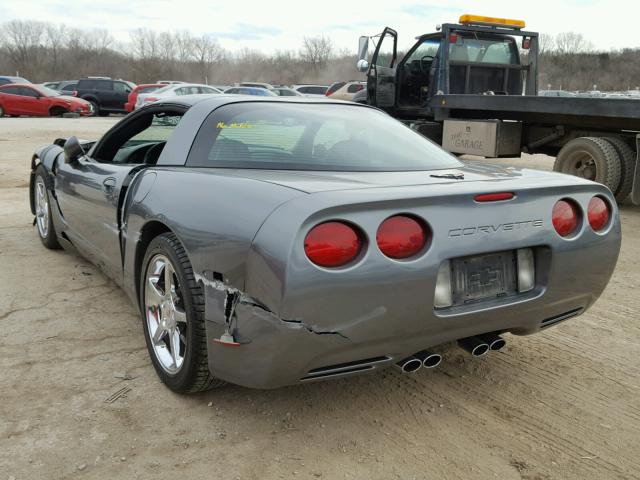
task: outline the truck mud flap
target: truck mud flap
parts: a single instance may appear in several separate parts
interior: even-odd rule
[[[640,205],[640,133],[636,137],[636,160],[634,177],[632,191],[630,196],[631,200],[634,205]]]

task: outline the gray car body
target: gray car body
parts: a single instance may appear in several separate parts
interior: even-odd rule
[[[606,187],[572,176],[517,168],[470,164],[438,173],[464,173],[464,179],[433,178],[429,172],[346,172],[220,169],[185,167],[188,152],[203,121],[220,106],[240,102],[260,102],[333,103],[361,109],[364,116],[371,107],[336,101],[257,98],[244,96],[178,97],[145,107],[129,115],[102,138],[143,112],[171,105],[187,111],[164,147],[156,165],[109,166],[89,159],[97,145],[88,142],[88,156],[75,166],[65,163],[61,140],[34,153],[32,171],[42,164],[48,173],[48,187],[55,201],[53,220],[60,242],[91,260],[125,290],[139,310],[140,272],[145,249],[155,234],[172,231],[184,246],[204,295],[209,367],[214,376],[242,386],[268,388],[375,371],[423,349],[485,332],[529,334],[585,311],[597,300],[613,272],[620,248],[621,232],[615,199]],[[433,306],[436,277],[441,261],[468,255],[522,248],[534,247],[536,260],[536,287],[526,294],[437,311]],[[318,223],[336,218],[359,224],[366,238],[367,248],[355,263],[339,270],[316,267],[306,256],[302,245],[306,233]],[[403,212],[423,218],[434,232],[429,249],[411,261],[396,261],[384,256],[375,245],[376,229],[385,218]],[[568,240],[555,233],[550,214],[556,201],[569,197],[582,209],[580,232]],[[588,202],[595,194],[607,198],[614,213],[604,233],[592,232],[585,219]],[[474,195],[498,191],[517,192],[513,201],[482,204],[473,201]],[[237,348],[213,342],[224,333],[226,322],[231,322]],[[116,186],[105,193],[98,183],[103,177],[115,178]],[[232,313],[225,307],[234,295],[240,300]]]

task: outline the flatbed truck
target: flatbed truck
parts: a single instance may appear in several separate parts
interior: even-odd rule
[[[554,170],[583,177],[605,184],[621,203],[628,198],[636,205],[640,204],[640,100],[623,98],[538,97],[538,71],[539,33],[524,30],[524,21],[469,15],[463,15],[457,23],[443,24],[432,33],[421,35],[402,58],[398,60],[398,33],[387,26],[380,35],[360,37],[357,69],[367,74],[367,88],[353,100],[373,105],[385,111],[439,144],[452,153],[478,155],[490,158],[518,156],[522,153],[544,153],[555,157]],[[373,43],[373,53],[368,60],[369,47]]]

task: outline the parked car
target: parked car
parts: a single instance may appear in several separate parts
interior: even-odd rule
[[[135,111],[109,130],[98,142],[59,139],[28,156],[31,164],[29,199],[37,234],[45,247],[76,249],[124,289],[139,313],[150,359],[160,379],[175,392],[192,393],[231,383],[258,388],[270,388],[368,373],[395,365],[405,373],[436,366],[442,358],[430,349],[454,342],[477,357],[505,346],[504,333],[533,334],[581,314],[594,304],[612,277],[620,249],[621,227],[616,199],[606,186],[581,178],[546,171],[462,162],[425,137],[375,108],[353,103],[311,99],[192,95],[162,100]],[[519,350],[526,352],[526,341],[519,340]]]
[[[335,82],[329,86],[329,87],[325,93],[325,96],[330,96],[336,91],[346,84],[348,82],[342,81],[338,81],[340,82]]]
[[[64,80],[62,81],[50,82],[46,82],[42,84],[47,87],[55,90],[69,92],[68,95],[75,91],[78,81],[76,80]]]
[[[130,94],[129,94],[127,103],[125,103],[125,109],[128,113],[134,110],[136,105],[138,96],[142,94],[150,93],[156,91],[161,88],[165,88],[166,84],[141,84],[136,86]]]
[[[237,86],[244,87],[250,87],[261,88],[271,90],[274,88],[271,84],[262,82],[242,82],[238,84],[237,85]]]
[[[366,88],[366,82],[362,81],[348,81],[350,82],[345,82],[345,84],[336,90],[331,94],[326,94],[333,99],[337,99],[341,100],[352,101],[356,93]]]
[[[243,95],[264,96],[279,96],[275,92],[269,89],[264,88],[260,87],[233,87],[224,91],[225,94],[239,94]]]
[[[139,94],[134,108],[138,108],[148,103],[154,102],[160,99],[176,96],[210,94],[221,94],[221,91],[208,85],[181,83],[180,84],[174,83],[165,86],[152,92]]]
[[[156,84],[168,85],[171,84],[181,84],[188,83],[183,81],[165,80],[159,80],[155,82],[157,83]]]
[[[132,92],[135,87],[134,83],[122,80],[115,80],[108,77],[88,77],[79,79],[75,87],[66,86],[63,91],[67,92],[71,88],[78,93],[75,95],[90,102],[93,106],[94,115],[98,115],[105,116],[111,113],[126,113],[125,104],[128,100],[128,95]]]
[[[90,102],[71,96],[64,95],[57,91],[43,86],[27,83],[29,84],[7,84],[0,86],[0,117],[7,115],[18,116],[22,115],[31,116],[60,116],[66,113],[77,113],[84,116],[93,114]]]
[[[285,97],[296,96],[303,96],[301,93],[296,90],[293,89],[288,87],[278,86],[279,87],[274,87],[272,90],[276,95]]]
[[[314,85],[295,85],[291,88],[293,88],[297,91],[305,96],[310,97],[324,97],[329,87],[328,86]]]
[[[6,85],[4,84],[14,83],[27,84],[31,83],[30,81],[21,77],[13,76],[0,76],[0,85]]]

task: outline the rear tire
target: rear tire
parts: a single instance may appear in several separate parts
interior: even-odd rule
[[[614,192],[617,203],[623,203],[628,197],[632,190],[635,171],[636,159],[636,153],[628,144],[621,139],[616,137],[608,137],[604,139],[613,146],[618,154],[621,164],[621,179],[618,189]]]
[[[36,211],[36,225],[39,237],[45,247],[49,249],[60,249],[61,247],[57,237],[51,214],[51,205],[49,191],[47,188],[48,182],[48,175],[44,167],[41,165],[37,167],[32,188],[33,188],[32,194]]]
[[[605,185],[614,193],[620,185],[621,171],[621,160],[614,146],[603,138],[595,137],[582,137],[570,141],[560,150],[554,164],[554,171],[573,175],[597,182]]]
[[[184,248],[173,233],[164,233],[151,240],[144,257],[140,278],[140,303],[146,344],[154,367],[161,380],[173,391],[179,393],[194,393],[222,386],[227,383],[211,375],[208,365],[208,355],[204,313],[204,297],[200,286],[196,283],[192,267]]]

